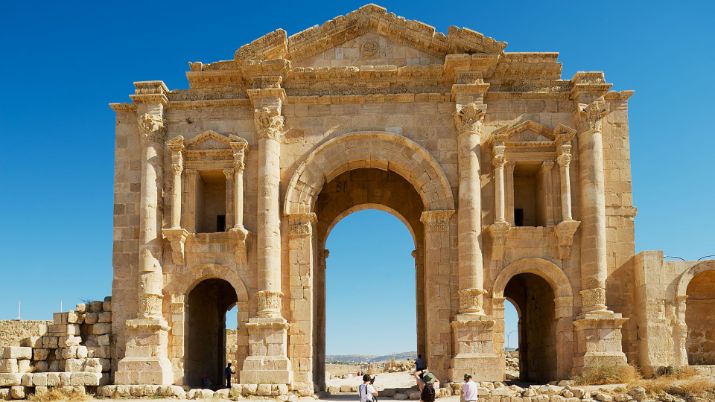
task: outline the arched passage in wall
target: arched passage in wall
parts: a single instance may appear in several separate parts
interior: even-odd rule
[[[238,301],[237,295],[230,283],[221,279],[206,279],[196,285],[188,294],[186,309],[186,324],[185,331],[186,335],[185,374],[185,383],[190,386],[207,388],[220,387],[224,382],[223,370],[226,366],[226,314]]]
[[[572,340],[573,336],[572,317],[572,292],[568,279],[560,268],[551,262],[540,258],[525,258],[514,262],[503,269],[496,278],[493,289],[493,309],[495,318],[503,320],[504,304],[505,299],[509,299],[516,307],[519,314],[519,345],[520,379],[525,381],[546,382],[569,377],[572,364],[573,349]],[[500,339],[503,346],[504,339]]]
[[[686,302],[685,320],[687,327],[687,339],[686,344],[688,365],[715,365],[715,267],[708,267],[712,269],[698,270],[687,285],[686,292],[687,297]]]
[[[452,189],[438,162],[421,146],[404,136],[383,132],[357,132],[336,137],[318,146],[296,169],[285,192],[284,213],[289,223],[289,252],[291,289],[297,289],[301,282],[302,272],[312,272],[313,292],[307,296],[305,290],[299,294],[291,292],[291,302],[295,307],[291,318],[299,323],[295,328],[312,328],[311,333],[297,331],[289,339],[289,354],[292,358],[296,382],[312,382],[319,387],[324,386],[324,347],[320,347],[324,337],[324,312],[321,271],[325,265],[326,252],[324,246],[329,228],[341,214],[359,205],[374,204],[391,208],[407,221],[415,239],[416,293],[422,296],[423,302],[418,297],[418,350],[425,349],[427,364],[446,379],[451,357],[451,345],[443,340],[451,338],[450,317],[452,297],[438,297],[431,303],[424,302],[429,295],[449,295],[450,219],[454,211],[454,202]],[[296,358],[301,358],[305,339],[310,339],[312,351],[312,370],[296,364]],[[431,226],[436,233],[430,249],[426,248],[425,227],[420,219],[428,212]],[[426,271],[447,279],[434,282],[429,289],[424,286]],[[322,202],[331,191],[340,201]],[[312,310],[298,307],[312,304]],[[313,315],[304,314],[313,310]]]

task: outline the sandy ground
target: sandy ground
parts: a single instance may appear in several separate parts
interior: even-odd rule
[[[416,385],[414,378],[408,372],[400,372],[396,373],[382,373],[376,375],[375,385],[378,390],[388,388],[409,388]],[[349,378],[342,379],[338,378],[333,378],[327,381],[326,380],[328,386],[336,386],[347,385],[356,386],[362,383],[362,377],[353,376]]]

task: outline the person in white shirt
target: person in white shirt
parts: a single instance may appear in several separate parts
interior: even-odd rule
[[[363,383],[358,388],[358,393],[360,398],[360,402],[369,402],[373,401],[376,396],[379,396],[377,391],[372,384],[373,380],[369,374],[363,374]]]
[[[472,380],[472,376],[469,374],[465,374],[464,377],[463,393],[462,398],[463,396],[463,401],[468,402],[472,402],[477,401],[478,395],[478,388],[476,383]]]

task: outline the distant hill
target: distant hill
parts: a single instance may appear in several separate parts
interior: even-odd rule
[[[414,352],[404,352],[385,355],[362,355],[358,354],[350,355],[327,355],[325,361],[328,363],[376,363],[389,361],[393,359],[396,360],[412,360],[416,359],[417,353],[413,351]]]

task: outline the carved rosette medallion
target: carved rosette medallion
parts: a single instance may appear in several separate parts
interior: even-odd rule
[[[280,115],[279,111],[275,108],[263,107],[254,111],[254,121],[260,138],[271,139],[277,141],[281,141],[283,136],[284,126],[284,117]]]
[[[161,143],[164,139],[165,129],[164,120],[159,116],[149,113],[145,113],[138,117],[138,127],[143,141],[148,142]]]
[[[265,291],[259,291],[256,293],[258,305],[258,316],[266,318],[269,317],[275,317],[280,315],[281,305],[281,301],[282,293],[264,290]]]
[[[360,49],[361,57],[364,58],[373,58],[377,56],[379,52],[379,44],[376,40],[368,39],[361,45]]]
[[[470,288],[468,289],[463,289],[458,291],[459,301],[459,311],[462,313],[477,313],[483,311],[482,300],[482,295],[486,293],[484,290],[475,288]]]
[[[579,119],[584,130],[587,130],[600,132],[602,128],[602,123],[603,119],[608,113],[608,106],[603,99],[599,99],[587,104],[578,104],[578,111]]]
[[[420,220],[422,221],[425,226],[425,230],[431,232],[448,232],[450,219],[454,212],[453,210],[433,210],[429,211],[424,211],[421,216]]]
[[[480,133],[483,120],[486,113],[486,105],[476,103],[472,102],[465,105],[457,105],[457,110],[454,114],[454,121],[458,134],[467,133]]]

